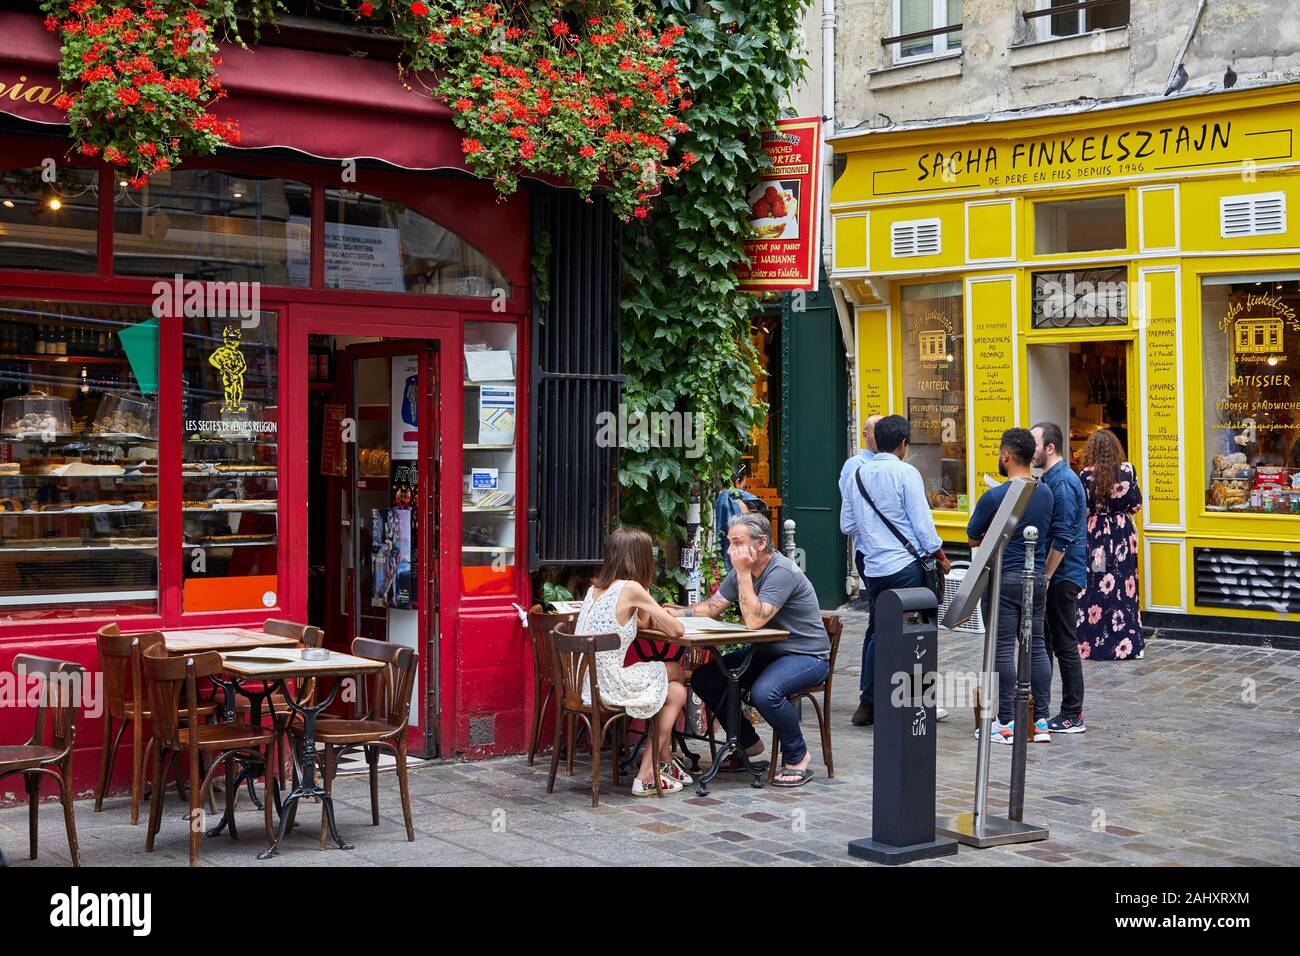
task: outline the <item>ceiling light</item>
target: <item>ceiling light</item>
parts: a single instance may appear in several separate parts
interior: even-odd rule
[[[6,198],[3,202],[3,206],[7,208],[15,208],[15,205],[13,201]]]
[[[48,208],[56,212],[62,208],[62,201],[56,197],[53,197],[48,200]]]

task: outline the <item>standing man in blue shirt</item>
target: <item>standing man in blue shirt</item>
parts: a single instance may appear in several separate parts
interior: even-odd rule
[[[989,605],[992,600],[999,601],[996,640],[996,664],[998,675],[998,714],[992,725],[991,739],[995,743],[1012,744],[1014,731],[1014,699],[1017,675],[1016,656],[1022,611],[1023,583],[1026,555],[1023,531],[1031,525],[1039,530],[1035,551],[1035,580],[1031,625],[1031,691],[1036,712],[1050,713],[1051,666],[1044,642],[1044,617],[1046,601],[1045,575],[1054,504],[1053,494],[1047,486],[1039,482],[1015,531],[1004,546],[1001,564],[1000,594],[985,593],[983,600],[984,621],[989,620]],[[1025,428],[1010,428],[1003,433],[999,451],[999,472],[1007,478],[1032,478],[1031,467],[1035,452],[1034,435]],[[966,529],[972,550],[980,545],[1011,485],[1010,480],[983,493],[977,501]],[[1051,742],[1046,716],[1029,728],[1029,739],[1035,742]]]
[[[853,500],[859,496],[855,486],[854,476],[861,465],[875,457],[877,449],[874,433],[875,425],[883,416],[874,413],[865,420],[861,432],[863,447],[853,456],[847,459],[840,473],[838,484],[841,500],[840,525],[841,532],[849,536],[854,545],[854,561],[859,579],[865,582],[865,573],[863,565],[863,548],[853,537]]]
[[[1084,678],[1076,640],[1078,600],[1086,581],[1086,530],[1087,514],[1086,495],[1082,483],[1061,453],[1066,448],[1061,427],[1051,422],[1041,422],[1031,428],[1036,444],[1034,466],[1045,469],[1041,480],[1053,491],[1054,503],[1046,576],[1048,581],[1045,617],[1045,638],[1050,666],[1053,656],[1059,662],[1062,684],[1061,712],[1048,721],[1049,731],[1070,734],[1086,732],[1083,716]]]
[[[888,528],[881,514],[923,555],[934,555],[945,575],[950,569],[925,494],[924,480],[915,467],[905,462],[910,434],[910,423],[898,414],[880,418],[873,427],[877,453],[853,474],[852,536],[863,555],[863,566],[870,616],[864,645],[860,688],[860,702],[851,720],[856,727],[874,723],[874,666],[875,604],[878,595],[885,590],[923,586],[924,575],[920,560],[914,557]],[[862,494],[863,488],[870,497],[875,509]]]

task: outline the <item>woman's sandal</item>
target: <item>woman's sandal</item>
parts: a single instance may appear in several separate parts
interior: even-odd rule
[[[793,788],[802,786],[815,776],[810,767],[799,770],[783,766],[772,781],[772,787]],[[799,779],[791,781],[784,781],[779,778],[782,776],[791,776]]]
[[[692,776],[674,759],[666,763],[661,764],[661,772],[664,777],[676,781],[684,786],[690,786],[695,782]]]

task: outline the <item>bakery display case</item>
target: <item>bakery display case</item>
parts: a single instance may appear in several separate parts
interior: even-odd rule
[[[467,321],[465,328],[464,379],[464,426],[462,472],[462,575],[465,595],[505,593],[513,586],[513,572],[516,561],[516,523],[517,453],[516,438],[517,390],[517,328],[512,324]]]
[[[265,315],[251,323],[235,318],[191,318],[185,320],[184,415],[181,462],[182,566],[182,610],[187,613],[276,607],[278,600],[279,457],[276,361],[278,354],[275,316]]]
[[[154,321],[147,307],[0,301],[0,396],[0,573],[0,619],[39,619],[115,612],[144,614],[156,610],[158,595],[158,449],[154,398],[143,391],[156,386],[157,354],[127,354],[120,334]]]

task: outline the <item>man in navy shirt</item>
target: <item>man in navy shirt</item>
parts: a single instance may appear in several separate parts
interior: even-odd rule
[[[998,600],[997,654],[999,711],[992,727],[992,742],[1012,744],[1016,674],[1016,651],[1020,626],[1024,567],[1026,554],[1023,531],[1031,525],[1039,530],[1035,551],[1036,582],[1034,587],[1031,634],[1031,686],[1035,711],[1050,714],[1051,665],[1044,642],[1044,618],[1047,594],[1045,581],[1054,499],[1050,488],[1040,483],[1033,492],[1029,504],[1016,529],[1002,550],[1000,595],[986,593],[983,599],[984,617],[988,621],[990,601]],[[1032,478],[1030,469],[1035,452],[1034,436],[1028,429],[1012,428],[1003,433],[999,451],[999,472],[1009,478]],[[974,508],[966,530],[972,549],[980,545],[1010,486],[1009,481],[983,493]],[[1030,739],[1036,742],[1051,741],[1045,716],[1029,730]]]
[[[1045,618],[1045,639],[1051,664],[1053,657],[1059,661],[1062,681],[1061,712],[1048,721],[1050,732],[1081,733],[1086,729],[1083,720],[1084,677],[1076,638],[1078,600],[1086,581],[1085,565],[1087,506],[1082,482],[1062,455],[1065,444],[1061,427],[1049,421],[1032,427],[1036,445],[1034,465],[1044,469],[1041,481],[1053,491],[1054,507],[1046,573],[1048,584]]]

